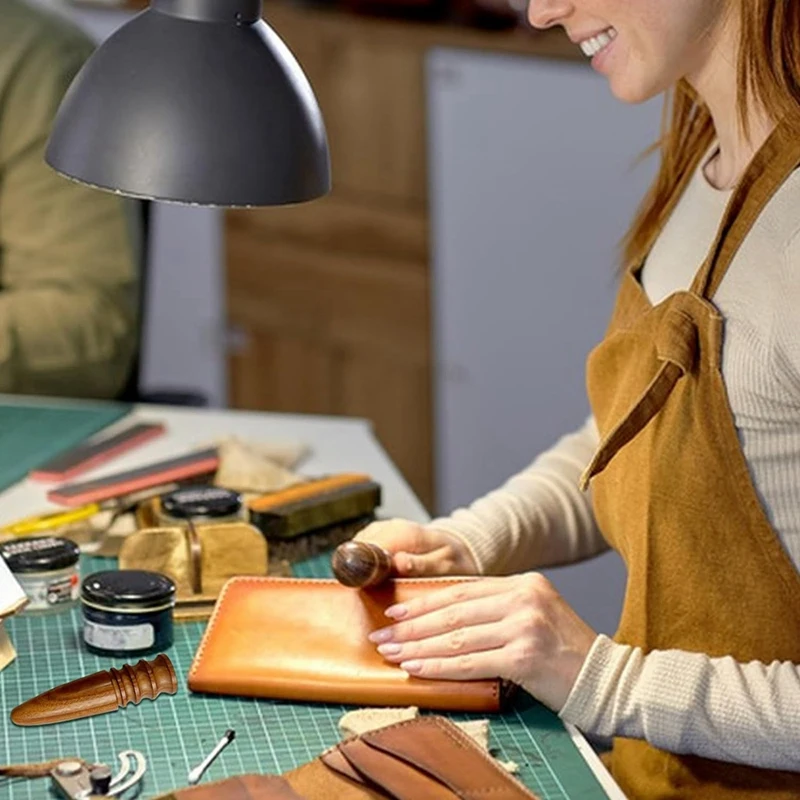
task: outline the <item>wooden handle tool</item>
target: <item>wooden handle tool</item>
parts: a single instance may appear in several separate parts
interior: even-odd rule
[[[381,583],[389,577],[392,571],[392,559],[390,554],[380,546],[371,543],[360,541],[348,541],[337,547],[333,554],[331,565],[334,575],[339,582],[348,587],[363,588],[375,586]]]
[[[151,661],[140,660],[135,666],[124,665],[120,670],[113,668],[80,678],[47,691],[17,706],[11,713],[11,721],[19,726],[47,725],[107,713],[126,706],[131,703],[137,704],[144,698],[154,699],[163,693],[176,694],[178,686],[176,675],[172,663],[166,655],[161,654]]]

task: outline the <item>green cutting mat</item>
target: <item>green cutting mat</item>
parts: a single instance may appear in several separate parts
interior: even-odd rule
[[[107,763],[116,771],[116,753],[126,749],[141,750],[149,763],[141,798],[185,786],[188,772],[211,750],[227,728],[234,728],[237,737],[205,774],[204,782],[247,772],[280,773],[311,760],[338,740],[337,720],[348,707],[200,695],[189,693],[184,682],[205,623],[177,624],[174,644],[168,652],[181,682],[178,693],[97,717],[42,727],[19,728],[10,723],[9,712],[19,703],[64,682],[123,663],[117,660],[90,655],[79,646],[80,616],[79,610],[46,617],[16,617],[6,623],[19,654],[18,659],[0,674],[0,714],[4,731],[0,744],[0,763],[27,763],[73,756]],[[520,764],[519,778],[544,800],[590,800],[607,797],[555,715],[522,694],[515,706],[501,715],[491,715],[490,743],[497,757]],[[49,780],[0,779],[0,796],[9,800],[44,798]],[[327,577],[329,558],[324,555],[296,569],[298,576]],[[83,574],[116,567],[113,560],[83,558]],[[475,715],[450,715],[455,720],[479,718]]]
[[[31,469],[43,463],[53,456],[74,446],[127,414],[130,409],[129,405],[113,403],[69,405],[21,404],[2,402],[0,406],[0,492],[26,476]]]
[[[98,717],[43,727],[17,728],[8,719],[13,707],[47,689],[123,662],[88,654],[80,645],[80,611],[74,611],[46,617],[17,616],[6,623],[19,654],[17,660],[0,674],[0,763],[33,763],[71,755],[117,768],[116,753],[127,748],[141,750],[148,760],[148,770],[140,797],[147,797],[186,785],[187,772],[207,754],[228,727],[236,730],[236,739],[208,770],[204,782],[246,772],[281,773],[312,759],[338,740],[337,722],[346,707],[192,695],[184,684],[205,624],[196,623],[176,625],[175,643],[168,652],[181,680],[179,693]],[[491,716],[491,744],[498,757],[521,765],[520,778],[544,800],[590,800],[607,797],[555,715],[522,694],[515,706],[503,714]],[[0,491],[20,479],[34,466],[82,440],[125,415],[129,407],[119,404],[48,405],[5,402],[0,403]],[[32,800],[50,796],[48,780],[0,780],[0,796],[9,800]],[[299,576],[328,577],[328,557],[324,555],[297,568]],[[83,558],[83,574],[116,567],[114,560]],[[452,715],[453,720],[467,719],[470,715]]]

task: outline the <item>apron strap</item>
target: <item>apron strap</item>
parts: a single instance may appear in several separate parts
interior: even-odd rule
[[[691,288],[692,292],[710,300],[714,295],[740,246],[769,201],[800,163],[800,114],[791,114],[780,121],[751,161],[730,199],[715,239],[703,265],[696,275]]]
[[[656,337],[656,353],[660,365],[655,375],[632,408],[606,436],[598,448],[592,460],[582,475],[579,484],[582,491],[586,489],[591,478],[603,470],[621,448],[635,437],[662,408],[680,378],[693,369],[698,354],[698,331],[691,314],[674,305],[667,312],[659,325]]]

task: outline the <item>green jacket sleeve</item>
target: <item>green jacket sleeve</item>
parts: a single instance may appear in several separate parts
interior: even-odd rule
[[[58,175],[43,162],[43,153],[55,113],[65,90],[91,50],[89,42],[73,34],[61,40],[51,35],[52,26],[32,35],[19,37],[0,54],[0,391],[80,397],[114,397],[126,382],[137,345],[137,312],[138,304],[136,208],[115,195],[81,186]]]

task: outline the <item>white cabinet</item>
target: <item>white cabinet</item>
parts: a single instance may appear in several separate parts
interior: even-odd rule
[[[633,108],[613,99],[605,80],[581,64],[450,49],[431,50],[426,65],[431,213],[435,383],[436,477],[440,511],[446,512],[494,488],[564,433],[580,425],[588,413],[584,377],[585,356],[602,336],[615,296],[618,244],[655,170],[654,158],[635,168],[636,157],[659,136],[661,100]],[[614,632],[624,587],[624,569],[614,553],[585,564],[551,571],[550,576],[589,623],[605,632]]]

